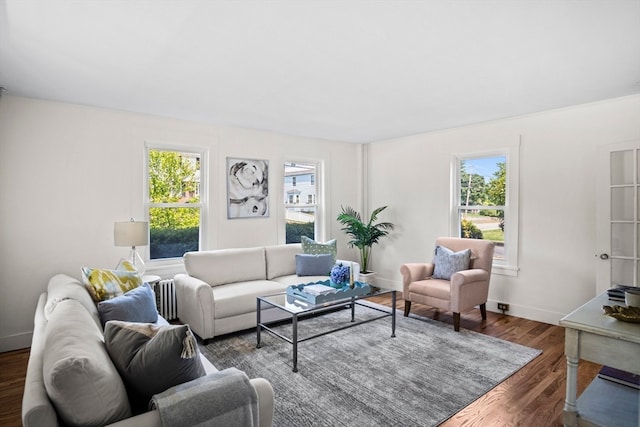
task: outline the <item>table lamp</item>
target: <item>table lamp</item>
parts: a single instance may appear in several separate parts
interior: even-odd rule
[[[129,259],[138,271],[140,275],[144,274],[145,267],[142,259],[136,250],[136,246],[144,246],[148,245],[148,222],[144,221],[135,221],[133,218],[129,221],[119,222],[114,222],[114,240],[115,246],[127,246],[131,247]]]

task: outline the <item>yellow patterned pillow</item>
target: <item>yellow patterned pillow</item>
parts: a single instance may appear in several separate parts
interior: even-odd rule
[[[115,270],[132,272],[136,272],[138,271],[136,267],[132,264],[132,262],[126,259],[122,258],[118,264]]]
[[[99,302],[119,296],[130,290],[136,288],[142,284],[142,280],[137,271],[128,271],[116,270],[98,269],[82,267],[83,281],[94,301]]]

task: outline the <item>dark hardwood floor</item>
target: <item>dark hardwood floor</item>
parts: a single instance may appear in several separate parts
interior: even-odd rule
[[[478,426],[561,426],[565,393],[566,367],[564,355],[564,329],[561,327],[505,315],[489,312],[486,321],[481,320],[479,309],[462,314],[461,327],[481,333],[542,350],[542,354],[508,379],[442,424],[443,427]],[[29,350],[25,349],[0,354],[0,426],[21,426],[21,404]],[[597,374],[601,366],[581,360],[578,378],[578,394],[580,394]],[[412,313],[436,319],[453,325],[452,313],[438,313],[433,309],[413,303]],[[390,305],[390,297],[378,297],[375,302]],[[397,307],[401,317],[404,303],[400,298]]]

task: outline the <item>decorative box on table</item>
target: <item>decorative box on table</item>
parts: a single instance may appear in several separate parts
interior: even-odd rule
[[[321,294],[306,292],[305,287],[313,285],[323,285],[331,288],[331,283],[329,279],[324,281],[312,282],[306,284],[294,285],[289,286],[286,291],[287,295],[304,300],[305,301],[312,304],[321,304],[332,301],[365,295],[371,292],[371,288],[368,284],[356,281],[353,288],[346,284],[340,288],[333,288],[333,291],[329,293],[321,293]]]

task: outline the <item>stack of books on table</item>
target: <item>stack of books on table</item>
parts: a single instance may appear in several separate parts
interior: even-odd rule
[[[624,302],[625,300],[625,291],[628,289],[638,289],[637,287],[629,286],[623,286],[619,285],[619,286],[612,288],[608,289],[607,292],[609,300],[619,301]]]
[[[325,295],[335,293],[337,292],[337,289],[326,285],[318,284],[314,284],[312,285],[308,285],[304,286],[304,292],[305,292],[311,295]]]
[[[599,372],[598,377],[606,380],[611,381],[640,390],[640,375],[631,373],[607,366],[603,366]]]

